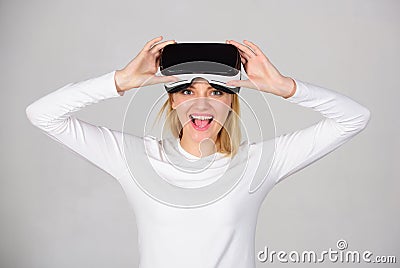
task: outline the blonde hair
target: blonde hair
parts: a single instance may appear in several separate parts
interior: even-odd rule
[[[232,94],[232,103],[231,105],[232,111],[230,111],[225,122],[223,126],[217,135],[216,145],[220,144],[219,145],[219,152],[224,154],[229,157],[233,158],[238,151],[240,145],[241,139],[241,133],[239,121],[240,115],[240,111],[239,98],[236,94]],[[183,128],[181,123],[176,112],[172,107],[172,95],[175,93],[168,93],[168,98],[163,105],[160,110],[157,116],[157,120],[159,121],[164,111],[166,110],[166,120],[165,124],[170,130],[173,136],[177,138],[181,139],[183,134]]]

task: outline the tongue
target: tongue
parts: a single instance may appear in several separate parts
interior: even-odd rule
[[[195,119],[195,121],[194,119],[195,123],[197,126],[202,128],[206,126],[207,125],[209,120],[205,120]]]

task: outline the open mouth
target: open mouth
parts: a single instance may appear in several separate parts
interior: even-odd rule
[[[206,114],[208,115],[202,114],[190,114],[189,117],[191,119],[191,123],[194,128],[198,130],[204,130],[208,129],[214,118],[212,115]]]

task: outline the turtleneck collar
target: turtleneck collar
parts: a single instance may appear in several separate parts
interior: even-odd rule
[[[178,148],[179,152],[185,156],[187,158],[193,160],[197,160],[201,159],[201,158],[194,155],[188,152],[182,147],[180,143],[180,139],[178,138],[177,137],[176,141]],[[225,154],[218,152],[215,153],[215,158],[217,159],[221,159],[220,158],[225,156],[223,155]],[[213,156],[213,154],[212,154],[210,155],[206,156],[209,157]]]

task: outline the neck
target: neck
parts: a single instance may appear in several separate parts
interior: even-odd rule
[[[193,141],[191,138],[186,138],[184,134],[180,141],[180,144],[183,149],[189,153],[200,158],[208,156],[218,152],[218,145],[216,141],[216,137],[212,139],[205,139],[200,142]]]

